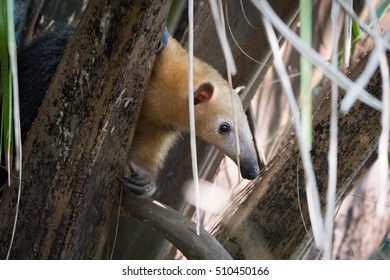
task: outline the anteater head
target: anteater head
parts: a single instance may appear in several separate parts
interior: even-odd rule
[[[244,112],[241,101],[237,93],[231,90],[227,82],[218,74],[216,70],[210,67],[205,70],[207,74],[204,78],[195,82],[194,102],[195,106],[196,132],[198,136],[216,147],[222,151],[234,161],[237,163],[239,158],[240,171],[243,178],[252,180],[256,178],[259,172],[259,167],[255,148],[251,131],[248,122],[246,114]],[[204,64],[198,60],[197,64]],[[204,69],[207,65],[200,66]]]
[[[213,68],[201,60],[194,58],[194,95],[196,135],[221,150],[235,162],[239,159],[241,173],[243,178],[250,179],[255,179],[259,173],[259,169],[256,152],[251,131],[238,94],[231,91],[227,81]],[[166,47],[157,58],[149,91],[145,98],[150,110],[150,117],[163,123],[167,126],[172,126],[184,131],[189,131],[188,90],[188,54],[174,39],[170,38]],[[238,137],[234,132],[238,127]],[[237,146],[237,136],[239,141],[239,150]]]

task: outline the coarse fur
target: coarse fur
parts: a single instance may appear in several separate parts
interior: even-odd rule
[[[14,0],[14,14],[15,28],[15,32],[17,44],[19,46],[21,45],[21,41],[26,21],[28,9],[29,9],[31,4],[31,0]]]
[[[56,25],[46,32],[38,36],[31,43],[26,46],[19,45],[17,57],[18,59],[18,71],[19,93],[21,137],[23,143],[37,115],[43,99],[64,53],[66,47],[69,39],[73,33],[74,27],[67,25]],[[25,14],[25,10],[28,6],[29,0],[17,0],[15,4],[16,33],[21,36]],[[0,188],[8,180],[8,176],[6,170],[2,168],[0,170]],[[19,36],[17,40],[22,41]],[[0,86],[0,95],[2,93]]]
[[[69,39],[75,29],[67,25],[57,25],[41,35],[26,46],[21,48],[18,52],[18,71],[21,120],[22,141],[24,141],[38,112],[40,106],[63,55]]]
[[[170,148],[177,138],[180,131],[189,132],[188,87],[188,53],[170,36],[168,40],[162,40],[166,46],[157,56],[149,84],[145,92],[142,106],[129,157],[129,165],[120,181],[137,193],[151,195],[156,189],[155,182],[159,171],[163,165]],[[218,148],[234,160],[240,158],[241,173],[244,178],[254,179],[259,171],[252,135],[238,95],[231,92],[228,84],[215,69],[198,59],[194,58],[194,94],[196,131],[197,135]],[[68,26],[57,26],[54,30],[49,31],[35,39],[32,43],[19,51],[19,70],[22,134],[24,139],[34,120],[51,80],[62,57],[68,41],[75,28]],[[234,131],[233,110],[237,117],[240,145],[240,152],[237,153],[236,139]]]
[[[138,124],[134,137],[129,159],[138,166],[143,166],[152,178],[156,177],[163,164],[171,145],[175,142],[179,131],[189,132],[188,85],[188,54],[175,39],[169,38],[167,46],[156,59],[150,83],[146,91]],[[241,174],[246,178],[253,179],[258,175],[258,165],[251,132],[238,95],[231,92],[228,84],[215,69],[199,59],[194,58],[194,82],[195,94],[201,94],[200,91],[207,91],[208,96],[195,104],[196,135],[220,149],[235,161],[238,157],[234,127],[233,110],[237,117],[237,124],[239,129]],[[226,124],[230,127],[228,134],[222,134],[219,130],[221,124]]]

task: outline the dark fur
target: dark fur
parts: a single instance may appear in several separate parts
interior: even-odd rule
[[[14,3],[14,11],[15,31],[16,35],[17,45],[20,46],[22,37],[23,36],[24,28],[27,16],[27,13],[29,8],[31,4],[31,0],[15,0]]]
[[[21,126],[22,142],[25,140],[34,120],[35,120],[44,97],[63,55],[69,39],[75,29],[71,26],[59,25],[55,27],[34,39],[31,44],[24,47],[20,47],[21,38],[25,21],[27,9],[31,0],[17,0],[15,3],[14,15],[15,13],[15,29],[18,45],[18,70]],[[7,174],[4,169],[0,169],[0,187],[7,181]]]
[[[44,33],[27,46],[21,49],[18,53],[18,66],[19,88],[21,119],[22,141],[24,141],[31,127],[32,123],[36,117],[40,106],[52,79],[60,62],[69,39],[75,28],[68,26],[58,26],[48,32]]]

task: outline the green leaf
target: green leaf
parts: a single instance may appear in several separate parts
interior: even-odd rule
[[[352,39],[355,40],[359,38],[360,34],[360,29],[358,25],[355,21],[356,20],[352,20]]]
[[[12,106],[12,71],[11,73],[8,43],[10,39],[9,30],[9,24],[13,25],[13,2],[8,0],[6,1],[1,1],[0,6],[0,53],[1,75],[1,85],[2,89],[1,104],[1,134],[0,147],[4,145],[4,149],[0,149],[0,152],[4,151],[7,164],[11,161],[7,160],[12,158],[13,144],[13,128],[12,121],[13,123]],[[12,18],[10,23],[9,15],[11,12]],[[7,166],[8,171],[11,166]]]

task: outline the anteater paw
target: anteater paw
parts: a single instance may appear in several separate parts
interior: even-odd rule
[[[149,173],[141,167],[131,162],[125,169],[125,174],[117,179],[124,185],[134,192],[140,195],[149,196],[153,195],[156,190],[156,185],[152,179]]]
[[[118,177],[118,179],[123,185],[127,187],[134,192],[139,195],[146,196],[152,196],[155,192],[157,188],[155,184],[149,181],[149,183],[145,184],[139,183],[142,182],[146,182],[148,178],[140,179],[139,177],[135,178],[122,177]]]

